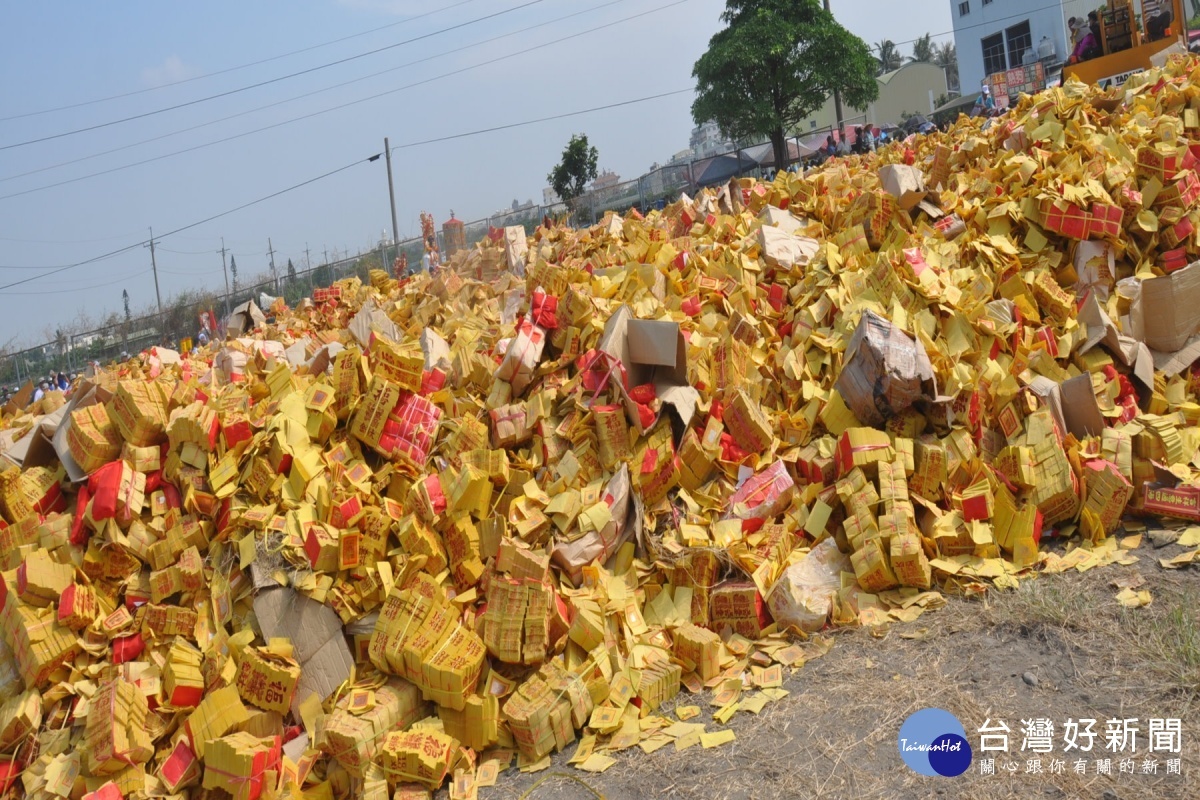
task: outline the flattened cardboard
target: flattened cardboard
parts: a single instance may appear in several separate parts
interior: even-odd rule
[[[1094,393],[1090,374],[1083,374],[1063,382],[1058,388],[1061,400],[1062,413],[1067,431],[1080,439],[1089,436],[1100,436],[1106,427]]]
[[[254,611],[265,638],[285,638],[291,640],[294,650],[294,657],[301,665],[301,676],[292,705],[292,710],[298,717],[300,704],[311,694],[319,694],[322,701],[350,676],[354,660],[344,636],[340,619],[332,609],[288,588],[261,591],[253,601]]]
[[[387,315],[378,308],[373,298],[368,300],[350,322],[347,328],[357,341],[365,348],[369,346],[372,330],[377,331],[382,335],[393,341],[398,342],[403,341],[403,335]]]
[[[311,374],[317,375],[324,374],[331,366],[339,353],[346,348],[339,342],[332,342],[320,348],[306,364],[307,371]]]
[[[1153,369],[1162,373],[1169,378],[1178,375],[1200,359],[1200,335],[1192,337],[1181,349],[1173,353],[1163,353],[1151,351],[1153,362]]]

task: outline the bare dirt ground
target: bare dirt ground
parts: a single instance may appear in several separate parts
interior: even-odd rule
[[[730,722],[737,741],[715,749],[665,747],[649,755],[634,747],[613,755],[618,762],[603,774],[583,773],[566,764],[575,746],[555,756],[550,770],[522,775],[514,767],[501,775],[495,787],[479,789],[481,800],[613,800],[695,798],[710,800],[771,800],[775,798],[851,798],[858,800],[925,798],[1096,798],[1100,800],[1151,800],[1200,797],[1200,578],[1193,567],[1165,571],[1158,561],[1185,551],[1173,544],[1155,550],[1146,536],[1135,564],[1023,580],[1017,591],[992,591],[982,599],[949,598],[948,607],[882,633],[855,628],[834,633],[835,644],[828,654],[792,672],[783,685],[792,694],[756,715],[738,712]],[[945,708],[962,721],[975,754],[970,770],[958,778],[926,778],[907,769],[896,746],[900,725],[910,713],[925,707]],[[1147,723],[1152,717],[1182,719],[1181,774],[1167,774],[1165,753],[1148,753]],[[1078,753],[1064,753],[1061,726],[1067,719],[1095,718],[1098,735],[1084,775],[1073,772]],[[1054,752],[1041,756],[1042,773],[1028,773],[1030,753],[1022,753],[1021,719],[1049,718],[1055,725]],[[1139,719],[1133,774],[1119,772],[1122,754],[1107,752],[1104,734],[1107,719]],[[1004,720],[1011,730],[1008,755],[979,752],[979,729],[988,718]],[[1150,606],[1126,610],[1115,600],[1117,580],[1142,577],[1154,600]],[[1017,765],[1016,771],[980,774],[983,754]],[[700,705],[710,730],[717,730],[707,698],[683,694],[675,702]],[[1097,774],[1096,759],[1111,757],[1111,775]],[[1145,760],[1158,758],[1156,774],[1143,774]],[[1052,772],[1052,758],[1066,761],[1062,773]]]

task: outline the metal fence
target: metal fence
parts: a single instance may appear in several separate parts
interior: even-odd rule
[[[423,239],[416,237],[393,243],[381,243],[378,248],[289,275],[285,274],[239,287],[227,294],[198,290],[183,291],[164,306],[162,312],[118,320],[89,331],[60,335],[57,340],[16,352],[0,354],[0,384],[14,384],[60,371],[77,372],[91,361],[108,362],[155,345],[177,346],[181,339],[198,335],[201,312],[212,311],[223,319],[231,309],[263,294],[282,297],[292,306],[314,290],[355,274],[366,281],[369,269],[384,267],[390,272],[393,260],[405,252],[410,270],[419,269],[424,251]],[[623,213],[633,208],[643,212],[666,205],[683,193],[746,176],[768,176],[773,170],[773,155],[769,142],[688,161],[669,164],[631,180],[585,194],[576,204],[576,221],[596,223],[609,211]],[[560,203],[552,205],[532,205],[501,212],[480,220],[463,223],[466,247],[472,247],[495,229],[519,225],[530,235],[546,216],[561,217],[568,209]],[[822,142],[832,129],[826,128],[786,139],[791,160],[802,161],[810,155],[813,143]],[[437,232],[440,251],[448,258],[443,229]],[[847,129],[864,121],[865,117],[845,120]]]

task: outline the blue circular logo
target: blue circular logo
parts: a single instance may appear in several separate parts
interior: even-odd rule
[[[965,728],[954,715],[942,709],[930,708],[917,711],[908,717],[900,728],[898,743],[901,758],[908,767],[919,774],[932,777],[940,776],[953,777],[963,774],[969,767],[972,759],[972,748],[967,740]]]

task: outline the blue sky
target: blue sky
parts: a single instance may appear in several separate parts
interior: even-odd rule
[[[690,0],[624,23],[621,19],[665,6],[676,0],[541,0],[525,8],[332,67],[151,116],[0,152],[0,285],[40,274],[38,268],[78,262],[139,241],[221,212],[379,152],[386,134],[392,146],[688,88],[692,66],[720,26],[721,0]],[[4,3],[0,26],[6,33],[0,67],[0,148],[195,101],[516,8],[532,0],[309,0],[183,4],[131,0],[123,3]],[[688,145],[691,97],[687,94],[590,115],[400,151],[394,158],[400,236],[416,235],[423,208],[443,222],[452,208],[462,220],[480,219],[518,199],[539,201],[546,176],[572,132],[585,132],[600,151],[600,165],[630,179]],[[163,297],[190,287],[222,288],[220,241],[223,235],[244,277],[266,270],[268,236],[281,267],[289,257],[302,269],[307,244],[317,264],[325,248],[341,252],[371,245],[390,226],[385,168],[381,159],[164,240],[157,254]],[[123,288],[137,310],[155,302],[148,252],[140,247],[119,256],[0,291],[0,343],[41,344],[46,333],[84,312],[97,319],[120,308]],[[833,0],[833,10],[843,24],[871,43],[886,37],[899,42],[951,29],[948,1]],[[180,155],[168,154],[396,89],[386,96]],[[210,74],[383,27],[380,31],[218,75]],[[44,186],[162,156],[159,160],[52,188]],[[475,43],[589,9],[586,13],[489,43]],[[617,25],[540,49],[532,47],[610,23]],[[129,93],[126,97],[30,116],[20,115]],[[442,79],[437,76],[511,54],[501,62]]]

